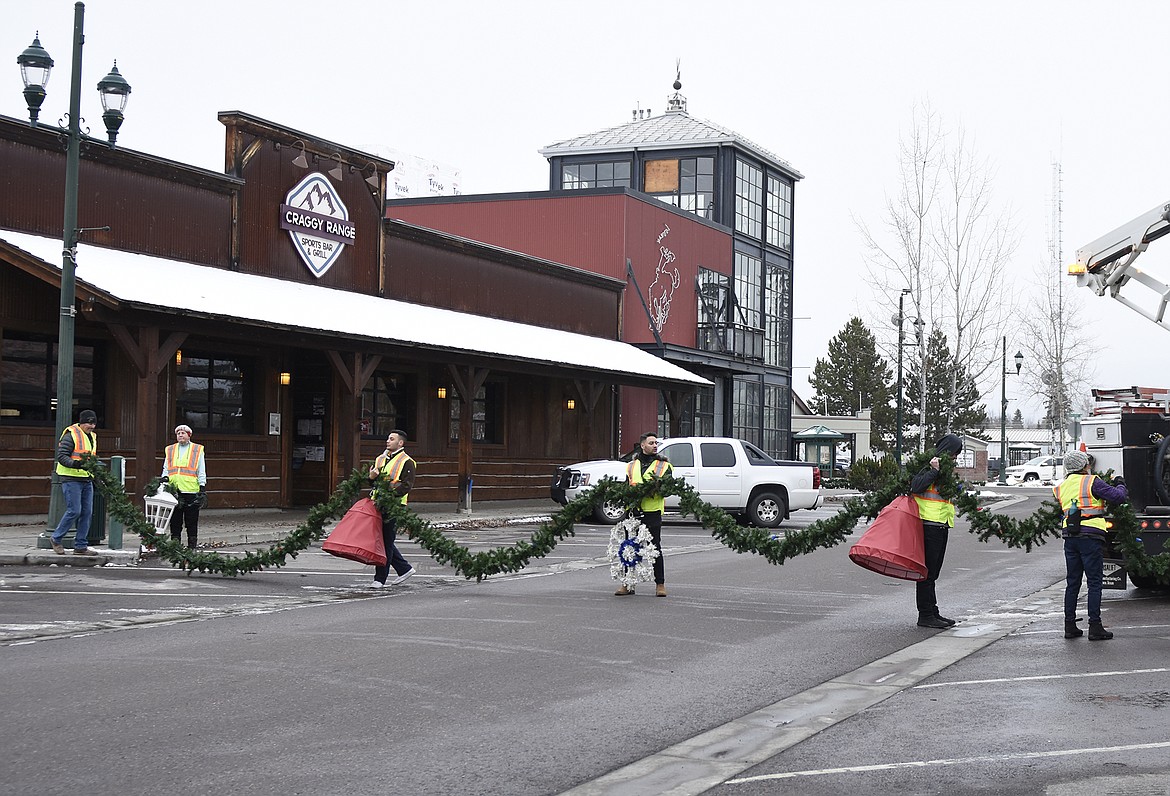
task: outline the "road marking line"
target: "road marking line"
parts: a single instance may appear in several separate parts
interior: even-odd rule
[[[920,761],[913,761],[777,773],[728,780],[725,784],[738,784],[832,774],[857,773],[892,770],[906,768],[921,768],[990,762],[992,763],[1034,759],[1053,758],[1089,754],[1146,750],[1170,747],[1170,741],[1152,743],[1090,748],[1012,753],[1000,755],[988,755],[963,758],[950,758]]]
[[[944,631],[855,670],[685,740],[564,792],[561,796],[603,796],[616,793],[649,793],[689,796],[700,794],[775,756],[797,744],[901,692],[1036,620],[1036,615],[1063,601],[1064,580],[972,618],[952,630]]]
[[[1101,677],[1120,676],[1151,673],[1163,673],[1170,672],[1170,668],[1151,668],[1120,671],[1094,672],[1087,672],[1063,674],[1024,676],[1009,678],[994,678],[978,680],[957,681],[914,686],[912,690],[939,688],[953,686],[974,685],[1004,683]]]

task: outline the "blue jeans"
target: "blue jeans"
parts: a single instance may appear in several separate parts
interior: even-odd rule
[[[76,480],[61,480],[61,489],[65,500],[66,510],[59,524],[52,535],[52,540],[59,545],[67,532],[76,524],[77,530],[74,542],[75,549],[85,549],[88,545],[88,536],[92,517],[93,489],[92,479]]]
[[[1064,602],[1065,620],[1070,622],[1076,620],[1076,609],[1083,575],[1087,583],[1087,612],[1090,623],[1098,623],[1102,620],[1100,610],[1101,604],[1103,569],[1103,544],[1095,535],[1083,535],[1064,539],[1064,550],[1066,563],[1067,579]]]

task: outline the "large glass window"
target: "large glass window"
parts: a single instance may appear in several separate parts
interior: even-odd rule
[[[681,411],[680,436],[715,436],[715,405],[714,388],[701,388],[698,392],[685,397]],[[660,394],[658,404],[658,424],[657,429],[660,436],[665,437],[670,435],[669,413],[664,400]]]
[[[763,209],[763,171],[758,167],[737,157],[736,166],[735,230],[755,239],[762,239]]]
[[[383,439],[396,428],[402,429],[413,436],[417,433],[416,418],[417,388],[415,375],[384,372],[377,372],[362,391],[361,406],[361,432],[364,437]]]
[[[765,328],[764,357],[766,364],[781,367],[790,367],[791,327],[791,289],[792,277],[791,270],[787,262],[768,259],[765,283]]]
[[[56,420],[57,345],[51,339],[7,333],[0,340],[0,423],[7,425],[54,425]],[[101,392],[97,387],[95,360],[97,356],[97,349],[90,345],[75,341],[73,371],[73,404],[68,422],[73,422],[81,409],[94,409],[102,420],[104,411]]]
[[[195,429],[219,432],[250,433],[254,431],[252,389],[256,381],[254,363],[249,359],[211,356],[195,352],[184,351],[182,362],[178,366],[176,412],[177,419]]]
[[[664,202],[707,219],[712,218],[714,199],[714,157],[693,157],[691,158],[647,160],[644,167],[643,191]]]
[[[631,187],[631,163],[627,161],[604,161],[600,162],[569,164],[562,166],[562,188],[568,190],[602,187]]]
[[[783,178],[769,174],[768,179],[766,240],[768,244],[791,251],[792,225],[793,214],[792,207],[793,186],[791,182]]]
[[[763,447],[768,454],[775,458],[790,458],[790,443],[791,407],[788,388],[783,385],[765,384],[763,390],[764,403],[763,416]]]
[[[737,307],[735,321],[750,328],[762,328],[762,264],[760,258],[737,250],[735,254],[735,295]]]
[[[761,446],[761,410],[762,406],[761,395],[761,384],[758,377],[738,377],[733,380],[732,403],[732,435]]]
[[[728,345],[724,331],[730,319],[731,289],[731,278],[727,275],[700,267],[696,280],[697,312],[698,323],[697,336],[697,346],[700,350],[711,351],[726,351]]]
[[[503,432],[504,400],[505,392],[503,383],[489,382],[481,386],[472,402],[472,443],[504,444]],[[459,441],[462,400],[450,400],[449,437],[452,442]]]

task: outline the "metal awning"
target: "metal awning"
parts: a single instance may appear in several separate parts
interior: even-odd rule
[[[82,244],[77,255],[76,277],[80,290],[85,287],[115,309],[134,309],[347,338],[357,341],[409,347],[439,354],[475,355],[501,363],[510,362],[571,372],[575,376],[619,383],[688,390],[711,385],[710,381],[629,344],[613,340],[358,293]],[[16,249],[39,260],[45,273],[60,272],[61,240],[0,230],[0,256],[19,257]]]

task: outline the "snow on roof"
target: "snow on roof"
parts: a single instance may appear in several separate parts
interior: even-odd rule
[[[76,280],[125,303],[183,314],[251,321],[278,326],[412,345],[428,349],[476,353],[497,357],[659,379],[676,384],[707,386],[712,382],[631,345],[618,341],[335,289],[81,244],[77,254]],[[60,269],[61,240],[1,230],[0,238]]]

